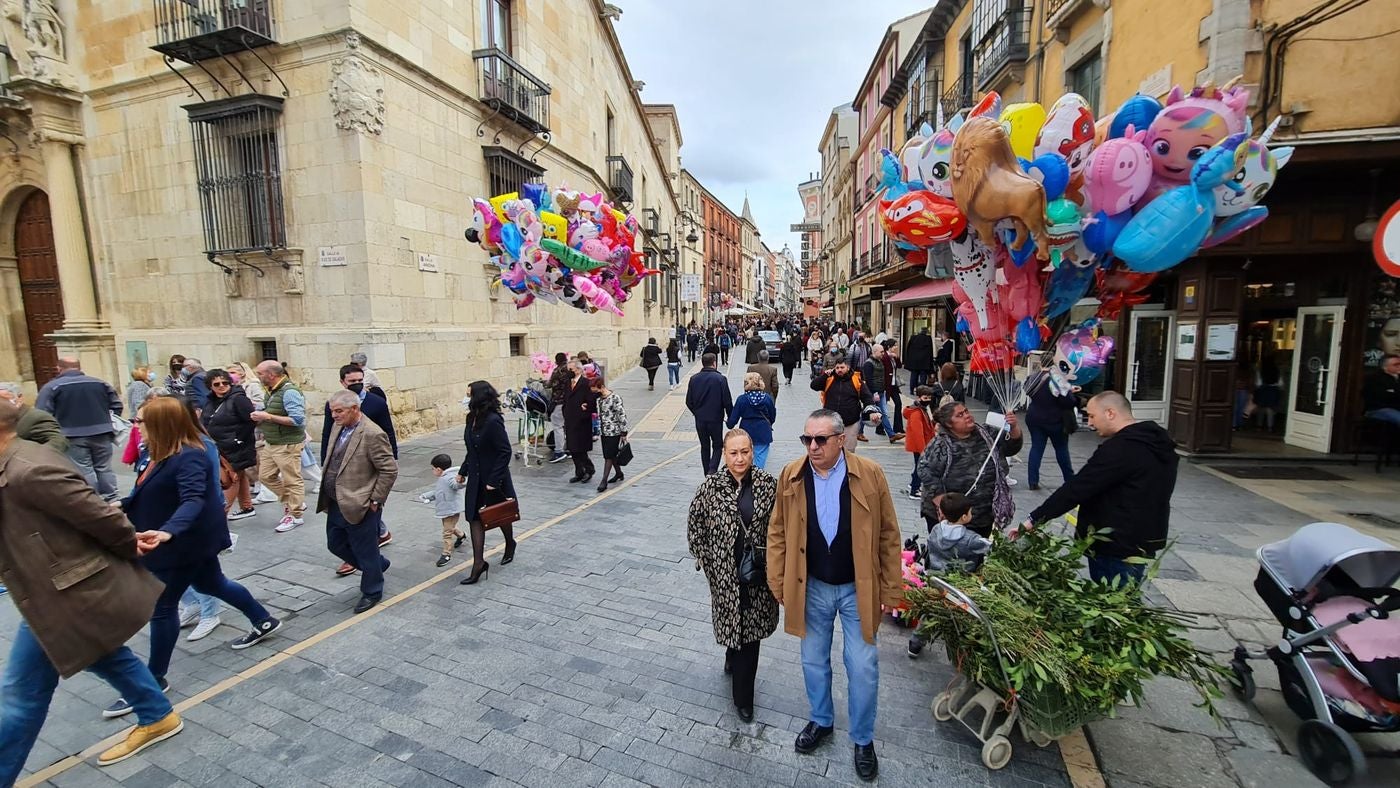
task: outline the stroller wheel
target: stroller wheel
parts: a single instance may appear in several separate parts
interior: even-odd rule
[[[1363,754],[1354,739],[1339,727],[1329,722],[1314,719],[1303,722],[1297,737],[1298,754],[1305,766],[1319,779],[1330,784],[1343,784],[1365,772],[1366,764]]]
[[[1004,767],[1009,763],[1012,753],[1012,744],[1006,736],[994,735],[985,742],[981,752],[982,761],[989,770],[998,770]]]
[[[940,722],[949,720],[953,718],[954,714],[952,707],[952,696],[947,692],[942,692],[936,696],[931,706],[931,711],[934,718]]]
[[[1252,701],[1256,693],[1256,685],[1252,675],[1252,669],[1244,662],[1240,660],[1232,660],[1230,664],[1231,671],[1230,682],[1237,695],[1246,702]]]

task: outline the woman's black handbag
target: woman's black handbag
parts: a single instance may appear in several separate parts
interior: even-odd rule
[[[766,583],[766,560],[763,554],[766,548],[755,545],[746,541],[737,565],[737,580],[742,585],[752,585]]]
[[[634,456],[632,446],[624,439],[618,448],[614,462],[619,467],[627,466],[632,460]]]

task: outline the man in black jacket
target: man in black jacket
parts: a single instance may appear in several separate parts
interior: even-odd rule
[[[724,375],[715,369],[717,359],[714,353],[706,353],[701,356],[702,370],[691,377],[687,386],[686,405],[695,418],[696,431],[700,442],[700,451],[703,469],[706,476],[717,472],[722,454],[722,438],[725,421],[734,407],[727,380]]]
[[[860,373],[852,371],[849,363],[841,359],[830,370],[813,378],[810,386],[812,390],[820,392],[824,408],[838,413],[843,420],[846,439],[844,449],[849,452],[855,452],[863,415],[868,407],[872,410],[870,417],[872,422],[878,423],[881,417],[879,411],[873,407],[874,398]]]
[[[1386,422],[1400,428],[1400,356],[1386,354],[1381,360],[1380,369],[1369,374],[1363,383],[1363,404],[1366,418]]]
[[[919,386],[928,382],[931,376],[936,380],[934,361],[933,337],[929,334],[929,329],[923,328],[920,333],[910,338],[907,344],[903,360],[905,368],[910,371],[910,388],[911,394]]]
[[[947,335],[940,332],[936,343],[937,349],[935,357],[935,362],[934,371],[937,372],[944,364],[952,362],[955,349],[955,343]]]
[[[872,400],[880,412],[882,426],[876,428],[877,434],[882,432],[888,436],[891,444],[903,439],[903,433],[895,433],[890,425],[890,392],[895,389],[892,372],[892,366],[886,363],[886,350],[883,344],[876,344],[870,351],[872,355],[864,361],[861,369],[862,379],[871,394]],[[865,425],[862,423],[857,436],[858,441],[868,441],[864,434]]]
[[[1177,476],[1178,457],[1168,432],[1155,422],[1134,420],[1129,402],[1118,392],[1107,391],[1094,396],[1088,403],[1089,424],[1105,439],[1082,469],[1032,512],[1022,527],[1028,529],[1079,507],[1076,535],[1081,538],[1096,529],[1111,529],[1088,550],[1089,572],[1094,581],[1141,583],[1147,565],[1127,562],[1128,558],[1152,558],[1165,547],[1170,516],[1170,503]]]

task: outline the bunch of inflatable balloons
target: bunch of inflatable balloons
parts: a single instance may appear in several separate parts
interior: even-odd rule
[[[926,124],[898,152],[882,151],[880,218],[885,231],[908,261],[923,264],[929,256],[952,261],[960,329],[971,336],[973,371],[1010,371],[1018,355],[1038,350],[1053,337],[1047,322],[1064,314],[1095,286],[1101,305],[1097,317],[1113,320],[1124,307],[1139,303],[1156,275],[1263,222],[1269,212],[1260,204],[1293,150],[1267,146],[1278,121],[1253,140],[1246,110],[1250,96],[1235,80],[1223,87],[1173,88],[1164,104],[1143,94],[1132,97],[1110,115],[1096,119],[1082,96],[1065,93],[1048,110],[1036,103],[1003,104],[996,92],[936,129]],[[1112,339],[1098,336],[1097,319],[1072,328],[1056,340],[1055,384],[1089,380],[1112,351]]]
[[[552,192],[542,184],[526,184],[517,192],[473,200],[474,220],[465,233],[467,240],[479,244],[501,270],[496,283],[510,289],[518,309],[540,300],[570,305],[586,312],[606,311],[623,316],[622,305],[639,282],[658,271],[646,268],[643,255],[639,250],[639,224],[635,218],[612,207],[600,194],[585,194],[561,188]]]

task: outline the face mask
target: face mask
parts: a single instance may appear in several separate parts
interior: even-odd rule
[[[351,391],[357,395],[361,393],[364,387],[364,383],[354,383],[348,385],[347,388]]]
[[[153,372],[148,372],[147,382],[154,382],[156,379],[156,374]]]
[[[236,373],[230,373],[230,379],[233,384],[239,384],[241,381],[241,376]]]

